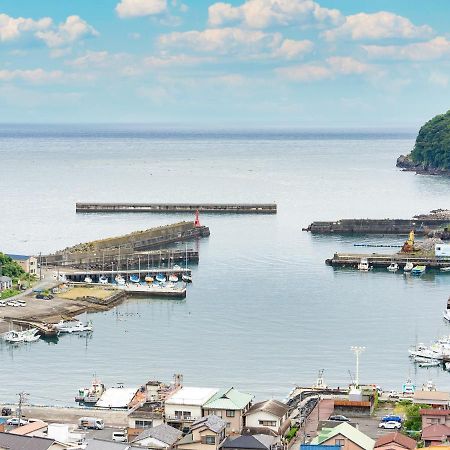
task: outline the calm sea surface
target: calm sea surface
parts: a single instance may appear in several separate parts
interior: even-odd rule
[[[131,299],[112,311],[90,315],[96,329],[90,339],[64,335],[56,345],[40,342],[18,348],[0,344],[0,400],[15,400],[17,392],[28,391],[31,403],[72,404],[74,393],[96,373],[108,386],[120,382],[137,386],[150,379],[170,380],[174,373],[182,373],[186,384],[216,387],[234,386],[255,394],[257,398],[272,397],[283,398],[295,383],[309,385],[315,381],[318,369],[324,369],[327,383],[342,386],[350,382],[349,370],[354,371],[353,344],[367,347],[361,358],[361,380],[397,390],[409,375],[419,384],[431,378],[442,389],[450,389],[450,374],[437,369],[415,369],[407,357],[408,346],[418,341],[427,342],[450,331],[440,314],[450,293],[450,274],[429,273],[419,279],[381,271],[366,273],[328,268],[323,261],[337,251],[358,251],[354,243],[368,242],[402,244],[402,238],[314,236],[300,230],[312,221],[342,218],[404,218],[436,208],[450,207],[450,179],[404,173],[395,168],[395,157],[412,149],[415,133],[368,131],[294,131],[154,129],[141,126],[4,126],[0,127],[0,197],[1,203],[0,250],[11,253],[33,253],[54,251],[76,243],[193,218],[189,215],[122,214],[118,215],[75,215],[75,201],[172,202],[278,202],[277,216],[201,215],[201,221],[211,229],[211,237],[191,244],[200,250],[200,264],[193,269],[194,282],[185,301]]]

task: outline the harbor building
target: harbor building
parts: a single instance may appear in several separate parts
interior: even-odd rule
[[[38,262],[37,258],[33,256],[22,255],[10,254],[5,255],[9,257],[13,260],[13,261],[20,265],[25,272],[30,274],[31,275],[37,275],[38,273]]]

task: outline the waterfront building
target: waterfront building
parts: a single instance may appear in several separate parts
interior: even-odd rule
[[[434,445],[439,445],[450,440],[450,427],[446,425],[437,424],[435,425],[431,425],[426,427],[422,429],[422,439],[426,447]]]
[[[12,287],[12,280],[10,277],[6,276],[0,276],[0,291],[13,288]]]
[[[5,255],[9,257],[23,268],[23,270],[31,275],[37,275],[38,273],[38,262],[37,258],[33,256],[22,255],[10,254]]]
[[[277,400],[273,399],[257,403],[250,407],[248,411],[244,415],[244,422],[243,434],[270,434],[274,436],[283,436],[290,426],[290,420],[288,419],[289,409],[287,405]]]
[[[218,391],[218,389],[211,388],[191,387],[182,387],[167,398],[164,404],[165,423],[180,429],[189,427],[194,422],[203,417],[203,407]]]
[[[181,438],[183,433],[179,430],[166,424],[162,424],[155,427],[150,428],[146,429],[139,434],[132,442],[139,445],[147,448],[156,450],[163,449],[169,449]]]
[[[244,424],[244,416],[250,408],[253,400],[253,395],[240,392],[233,387],[218,392],[209,400],[203,406],[203,415],[209,415],[213,414],[224,419],[226,422],[226,434],[235,434],[240,432]]]
[[[382,435],[378,438],[375,443],[374,450],[411,450],[415,449],[417,445],[417,441],[399,432],[393,432]]]
[[[345,422],[333,428],[324,428],[320,431],[318,436],[312,440],[311,444],[337,445],[341,447],[341,450],[374,450],[375,441],[354,427]]]
[[[421,390],[415,392],[413,396],[413,404],[425,404],[430,405],[436,408],[448,409],[450,405],[450,392],[433,391]]]
[[[174,447],[179,450],[218,450],[224,441],[225,437],[226,421],[219,417],[214,415],[208,415],[210,416],[203,417],[195,421],[190,428],[190,432],[179,441]]]

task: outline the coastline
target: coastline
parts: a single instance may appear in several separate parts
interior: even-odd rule
[[[450,177],[450,170],[441,169],[429,166],[423,166],[422,164],[413,162],[410,157],[410,155],[400,155],[397,159],[396,163],[396,167],[402,168],[402,171],[409,172],[413,172],[421,175],[446,176]]]

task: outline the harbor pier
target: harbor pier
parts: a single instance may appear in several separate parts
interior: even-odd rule
[[[101,276],[103,275],[111,279],[114,279],[116,275],[121,275],[128,279],[132,275],[139,275],[141,278],[147,275],[154,277],[161,272],[167,278],[173,274],[185,274],[191,276],[191,269],[187,268],[174,269],[172,268],[152,268],[148,269],[142,268],[144,269],[114,270],[105,271],[101,270],[84,270],[63,272],[67,281],[72,282],[84,282],[85,277],[90,277],[94,283],[98,283]]]
[[[181,203],[76,203],[76,213],[119,213],[123,212],[127,213],[134,212],[159,213],[195,213],[196,211],[211,213],[258,214],[277,214],[277,203],[261,204],[257,203],[253,204],[245,204],[199,203],[195,204]]]

